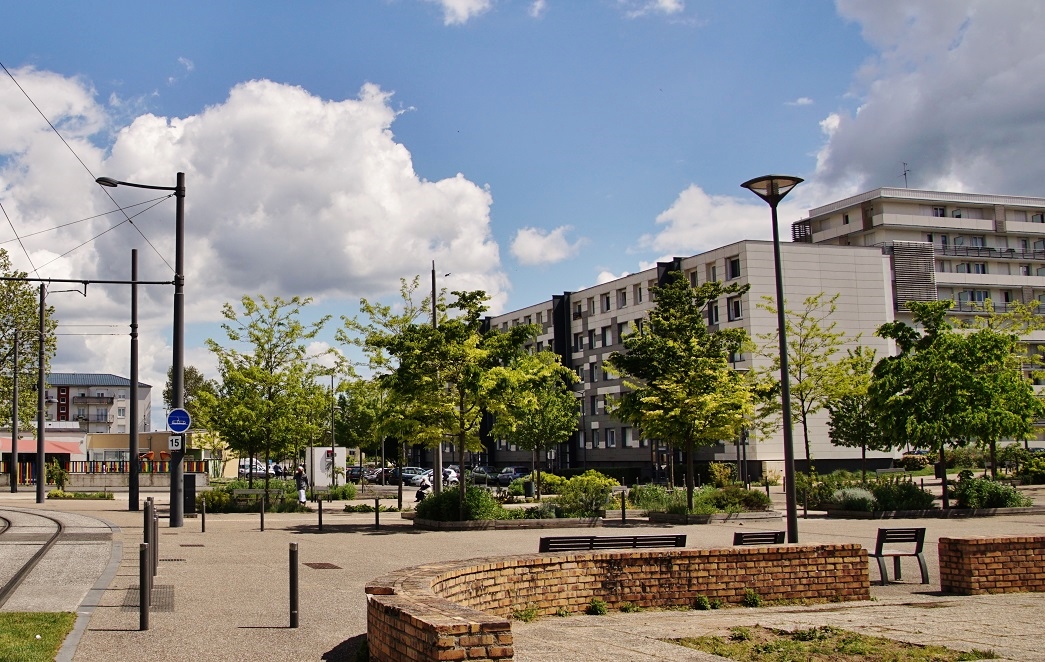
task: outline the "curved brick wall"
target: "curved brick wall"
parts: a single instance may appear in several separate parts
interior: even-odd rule
[[[754,590],[765,600],[845,601],[870,599],[867,551],[857,544],[642,551],[584,552],[521,555],[432,564],[397,571],[368,583],[368,642],[372,660],[500,660],[513,658],[512,639],[508,618],[515,609],[534,608],[542,615],[553,615],[560,607],[579,614],[594,596],[606,601],[611,609],[627,601],[643,607],[691,606],[698,594],[739,605],[747,588]]]

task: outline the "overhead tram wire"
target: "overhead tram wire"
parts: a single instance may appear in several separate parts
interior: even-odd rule
[[[13,222],[7,212],[1,201],[0,203],[0,211],[2,211],[15,236],[15,240],[17,240],[32,268],[32,272],[39,275],[39,271],[33,263],[31,256],[14,226]]]
[[[92,180],[97,180],[97,178],[91,170],[61,134],[50,120],[42,111],[39,107],[4,64],[0,60],[0,67],[7,75],[51,129],[58,137],[74,157],[88,173]],[[132,217],[127,215],[125,210],[115,200],[109,191],[105,188],[104,193],[118,209],[113,211],[119,211],[123,212],[126,219],[142,238],[171,271],[174,272],[174,268],[170,264],[145,235],[138,226],[131,221]],[[77,249],[90,242],[85,242],[72,250]],[[40,274],[38,270],[35,266],[33,269],[34,273]],[[95,237],[96,238],[106,233],[103,232]],[[4,210],[5,217],[7,215],[6,210]],[[68,255],[68,252],[61,256]],[[14,235],[18,235],[17,230]]]
[[[11,239],[0,241],[0,245],[54,231],[99,218],[122,211],[168,199],[173,196],[167,195],[125,206],[121,209],[117,209],[61,224],[21,235]],[[0,209],[4,208],[0,203]]]

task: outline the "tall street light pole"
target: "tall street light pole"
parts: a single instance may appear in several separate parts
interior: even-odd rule
[[[109,187],[126,186],[143,189],[173,191],[176,202],[174,298],[173,305],[172,408],[184,408],[184,402],[184,228],[185,174],[178,171],[175,187],[145,185],[121,181],[106,177],[97,178],[96,183]],[[169,526],[174,528],[183,526],[184,510],[183,462],[184,458],[184,443],[181,449],[171,452],[170,473],[171,478],[170,493],[170,513]]]
[[[36,504],[43,504],[45,500],[45,440],[44,436],[45,402],[45,299],[46,293],[45,284],[41,283],[39,287],[39,339],[38,372],[37,438],[37,454],[35,471],[36,487]]]
[[[744,182],[741,186],[748,189],[769,204],[771,208],[776,286],[776,303],[778,322],[781,391],[785,467],[785,490],[788,543],[798,543],[797,507],[795,487],[795,466],[789,378],[788,351],[786,336],[785,307],[777,211],[778,204],[793,188],[804,180],[798,177],[775,175],[767,175]]]
[[[437,494],[442,491],[443,471],[443,451],[442,440],[441,436],[437,443],[434,455],[433,486],[433,493]],[[433,329],[438,329],[437,312],[437,291],[435,262],[433,259],[431,273],[431,281],[432,299],[431,303],[432,315],[432,325]],[[461,467],[462,474],[458,479],[463,481],[463,467]]]
[[[10,488],[12,493],[18,493],[19,466],[18,461],[18,444],[19,424],[18,397],[19,399],[18,382],[19,359],[18,356],[19,333],[17,328],[14,329],[13,360],[14,369],[13,375],[12,419],[12,463],[10,469]]]

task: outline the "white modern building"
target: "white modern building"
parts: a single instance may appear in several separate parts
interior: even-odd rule
[[[151,432],[151,385],[138,382],[137,422],[130,420],[130,380],[111,374],[79,373],[48,373],[45,397],[45,420],[57,422],[69,422],[78,426],[84,433],[129,433],[135,424],[139,432]]]
[[[651,269],[577,292],[566,292],[536,305],[489,318],[490,326],[505,329],[517,324],[539,324],[543,330],[532,349],[556,351],[565,365],[576,371],[581,380],[577,388],[582,414],[580,428],[572,441],[539,460],[548,467],[588,467],[627,466],[640,468],[645,476],[668,461],[665,450],[606,413],[606,398],[621,392],[622,384],[602,369],[611,352],[622,350],[621,340],[653,307],[649,291],[671,271],[681,271],[694,286],[713,280],[751,285],[748,293],[709,304],[706,315],[710,328],[742,327],[754,341],[767,334],[776,336],[777,316],[759,305],[765,296],[775,297],[775,275],[772,242],[743,241],[689,257],[677,258]],[[890,281],[890,260],[879,247],[855,248],[850,246],[786,243],[781,245],[787,307],[797,310],[808,296],[840,294],[834,319],[849,340],[848,347],[864,345],[883,355],[890,351],[887,343],[873,335],[877,326],[893,319],[894,304]],[[783,463],[782,433],[768,439],[752,440],[740,453],[746,456],[750,476],[781,470]],[[816,463],[830,466],[854,457],[853,450],[832,446],[827,436],[826,415],[819,415],[811,427],[811,454]],[[494,439],[488,458],[494,464],[530,464],[531,454]],[[737,461],[739,440],[723,440],[722,444],[700,453],[699,460]],[[747,352],[732,358],[738,371],[768,364],[769,359]],[[800,430],[796,432],[796,457],[802,467],[805,459]],[[877,453],[876,458],[887,461],[888,456]]]

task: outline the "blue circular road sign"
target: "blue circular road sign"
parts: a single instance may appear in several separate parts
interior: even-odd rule
[[[173,432],[178,433],[184,433],[191,427],[191,418],[188,412],[182,408],[175,408],[169,412],[167,419],[168,428]]]

